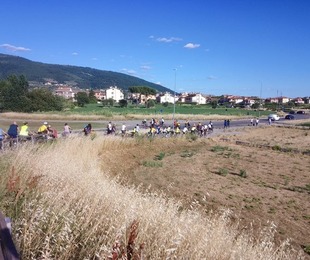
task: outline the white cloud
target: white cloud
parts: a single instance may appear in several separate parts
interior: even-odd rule
[[[136,71],[134,70],[132,70],[124,68],[120,71],[122,71],[124,73],[132,75],[136,75]]]
[[[72,55],[77,56],[79,54],[77,52],[73,52]]]
[[[178,41],[182,41],[182,40],[181,38],[171,37],[169,38],[163,37],[159,38],[157,38],[156,41],[161,42],[169,43],[171,42]]]
[[[184,48],[193,49],[200,47],[200,44],[188,43],[184,46]]]
[[[19,47],[8,44],[4,44],[0,45],[0,47],[1,47],[13,52],[20,51],[30,51],[31,49],[23,47]]]
[[[151,68],[152,67],[145,65],[143,65],[139,67],[143,70],[150,70]]]

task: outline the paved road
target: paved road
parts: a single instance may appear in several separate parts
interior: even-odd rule
[[[112,123],[115,123],[117,127],[117,130],[120,130],[123,123],[127,126],[127,130],[132,130],[138,123],[141,129],[143,129],[141,120],[126,120],[124,121],[112,121]],[[230,120],[230,127],[240,127],[249,126],[250,124],[250,120],[249,118],[247,119]],[[222,120],[212,120],[213,125],[215,129],[224,128],[224,121]],[[293,116],[295,116],[295,120],[304,119],[310,119],[310,114],[297,114]],[[259,125],[267,125],[268,121],[267,117],[259,119]],[[289,121],[289,120],[284,119],[284,117],[277,121],[272,122],[272,124],[282,124]],[[105,131],[108,121],[102,121],[102,128],[96,129],[95,130],[99,130]],[[171,126],[173,125],[173,121],[171,120],[165,120],[165,125],[170,125]],[[186,120],[179,120],[180,124],[182,129]],[[190,121],[190,125],[196,124],[200,121],[197,120],[195,121]],[[209,120],[201,120],[201,123],[204,124],[209,122]],[[147,123],[149,126],[149,121]],[[255,118],[253,118],[254,120],[255,122]]]

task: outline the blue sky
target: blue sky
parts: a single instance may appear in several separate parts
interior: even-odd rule
[[[304,0],[152,0],[100,0],[94,1],[69,0],[65,1],[53,0],[2,0],[0,7],[1,24],[0,29],[0,53],[16,55],[35,61],[53,64],[74,65],[124,73],[157,83],[178,92],[197,92],[216,95],[227,94],[260,96],[264,97],[285,96],[293,97],[310,96],[310,0]]]

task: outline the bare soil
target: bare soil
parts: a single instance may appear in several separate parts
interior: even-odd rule
[[[233,213],[232,221],[239,221],[240,230],[253,228],[254,234],[273,223],[277,226],[276,242],[291,238],[291,244],[298,250],[310,244],[310,157],[309,153],[310,135],[310,130],[270,126],[267,127],[248,127],[237,129],[230,129],[215,136],[193,140],[189,138],[172,138],[142,141],[137,140],[136,144],[124,147],[122,151],[104,151],[102,158],[103,168],[113,176],[117,175],[121,177],[124,183],[141,187],[141,190],[147,190],[166,193],[168,196],[182,201],[185,209],[194,205],[204,212],[216,211],[225,208],[231,209]],[[114,158],[122,158],[121,163]],[[305,255],[306,259],[310,259],[309,255]]]

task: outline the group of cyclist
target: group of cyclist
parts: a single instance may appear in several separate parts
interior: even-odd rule
[[[200,122],[191,124],[187,119],[182,127],[179,121],[175,120],[172,125],[166,125],[164,119],[162,118],[159,120],[152,118],[148,125],[146,119],[142,120],[142,127],[149,130],[143,132],[149,136],[154,137],[155,135],[159,135],[168,136],[186,134],[188,133],[197,134],[201,136],[205,136],[209,133],[213,131],[213,125],[211,121],[208,123],[203,124]],[[18,124],[14,121],[9,127],[7,132],[0,128],[0,149],[3,149],[3,141],[8,138],[10,146],[12,146],[18,142],[30,140],[33,140],[34,138],[47,140],[54,139],[58,137],[58,133],[56,129],[51,127],[46,121],[40,126],[36,132],[30,131],[28,124],[28,122],[24,122],[20,129],[19,128]],[[130,136],[134,137],[140,134],[140,125],[136,124],[132,130],[128,131],[124,122],[121,127],[120,134],[123,136]],[[108,122],[106,129],[106,135],[113,135],[117,134],[116,126],[113,122]],[[62,137],[67,137],[71,134],[72,130],[70,126],[66,122],[63,128]],[[84,125],[83,131],[86,136],[91,134],[93,130],[91,123]]]
[[[20,130],[18,125],[15,120],[9,127],[6,133],[1,127],[0,130],[0,150],[4,149],[3,148],[3,144],[4,140],[8,140],[9,142],[10,147],[14,146],[15,145],[19,142],[23,142],[31,140],[35,141],[36,140],[45,140],[54,139],[58,137],[58,131],[45,121],[38,129],[36,132],[32,131],[30,131],[28,124],[28,122],[24,122],[20,128]],[[68,136],[71,132],[71,127],[66,123],[65,123],[63,132],[62,133],[63,136]]]
[[[152,120],[150,123],[148,135],[151,136],[159,135],[161,134],[167,137],[169,136],[176,135],[186,134],[190,133],[192,134],[196,134],[200,136],[205,136],[209,133],[213,131],[213,124],[211,120],[209,123],[204,124],[200,122],[191,124],[188,120],[186,120],[183,127],[182,127],[180,122],[176,120],[175,119],[172,126],[168,125],[169,126],[165,125],[163,118],[159,123],[157,120]]]

